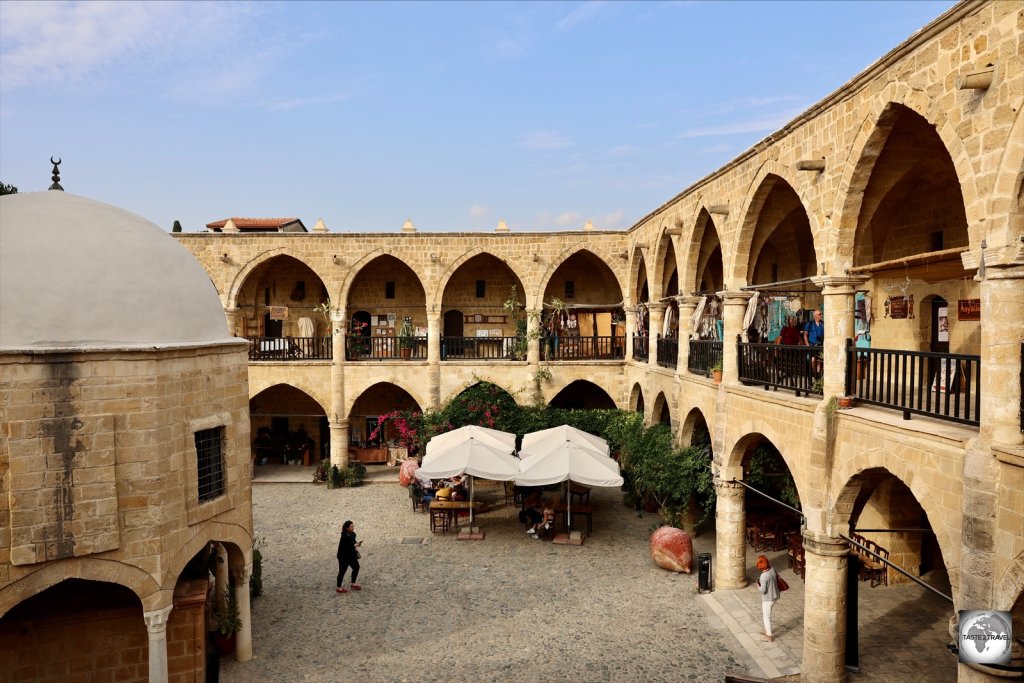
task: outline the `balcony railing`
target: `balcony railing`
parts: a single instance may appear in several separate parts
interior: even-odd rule
[[[748,343],[738,342],[738,355],[739,378],[742,383],[794,390],[797,395],[821,394],[820,384],[815,385],[823,370],[823,362],[820,357],[821,347],[779,345],[763,343]]]
[[[633,359],[642,362],[648,362],[649,356],[649,341],[647,336],[639,335],[634,335],[633,340]]]
[[[468,360],[483,359],[506,360],[526,360],[526,343],[524,338],[513,336],[508,337],[441,337],[441,360]]]
[[[332,340],[330,336],[324,337],[275,337],[249,336],[245,338],[250,342],[248,358],[252,361],[290,361],[313,360],[332,360]]]
[[[975,426],[979,425],[980,395],[980,356],[972,355],[853,347],[853,340],[847,340],[847,394],[855,397],[860,402],[903,411],[903,419],[910,419],[912,413]]]
[[[676,368],[677,364],[679,344],[679,340],[675,338],[658,338],[656,341],[657,349],[656,347],[657,354],[656,361],[659,366],[669,368]]]
[[[346,344],[346,361],[419,360],[427,359],[427,337],[402,338],[395,336],[347,336],[345,340]]]
[[[710,376],[711,368],[721,360],[723,355],[723,342],[711,340],[689,340],[688,372],[695,374]]]
[[[625,355],[624,338],[613,336],[581,336],[563,337],[550,337],[542,339],[541,344],[542,353],[545,359],[554,361],[575,360],[623,359]]]

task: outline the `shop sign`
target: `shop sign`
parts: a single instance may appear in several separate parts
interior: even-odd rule
[[[886,317],[894,319],[914,319],[913,304],[913,295],[908,296],[896,296],[887,298],[885,302],[885,307]]]
[[[270,320],[288,320],[288,306],[270,306],[269,310]]]
[[[958,321],[980,321],[981,308],[980,299],[968,299],[966,300],[958,300]]]

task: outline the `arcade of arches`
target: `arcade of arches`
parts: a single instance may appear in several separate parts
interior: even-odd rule
[[[178,238],[206,268],[222,296],[230,325],[272,355],[250,357],[250,382],[255,388],[289,384],[319,398],[334,463],[347,463],[377,386],[400,388],[390,400],[434,408],[480,379],[499,385],[520,401],[640,410],[649,423],[668,422],[682,443],[709,438],[718,485],[716,571],[719,590],[744,586],[745,497],[742,482],[752,449],[770,443],[791,473],[803,515],[806,580],[802,681],[843,681],[845,578],[849,535],[858,528],[883,530],[863,533],[913,573],[941,570],[956,608],[1014,609],[1015,628],[1024,634],[1024,440],[1021,428],[1021,344],[1024,339],[1024,95],[1020,8],[1012,2],[960,3],[793,122],[656,209],[627,231],[445,235],[405,231],[391,235],[321,232],[304,235],[180,234]],[[774,342],[787,315],[811,316],[823,312],[824,340],[811,356],[783,345],[776,353],[751,341],[748,332],[759,323],[758,339]],[[357,313],[369,319],[369,333],[382,339],[377,354],[347,354],[346,339]],[[294,316],[314,318],[312,336],[326,339],[318,351],[290,326]],[[573,327],[545,312],[557,297],[575,314]],[[504,305],[512,289],[522,306],[525,335]],[[959,680],[987,679],[987,673],[959,664]],[[854,395],[855,407],[836,411],[830,398]],[[416,342],[404,341],[397,329],[408,316]],[[717,357],[722,365],[721,385],[707,376]],[[285,321],[279,331],[259,325],[275,316]],[[312,311],[328,302],[330,323]],[[761,303],[747,310],[755,290]]]

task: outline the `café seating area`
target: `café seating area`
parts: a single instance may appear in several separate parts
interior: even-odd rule
[[[870,582],[872,588],[881,585],[888,586],[888,566],[880,559],[889,560],[889,550],[881,546],[875,541],[868,539],[857,533],[852,533],[851,538],[855,543],[850,543],[850,554],[860,559],[860,567],[859,580],[863,582]],[[871,552],[867,552],[856,544],[866,547]]]

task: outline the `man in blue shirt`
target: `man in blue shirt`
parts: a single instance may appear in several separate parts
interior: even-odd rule
[[[814,309],[812,316],[812,320],[806,324],[803,332],[804,344],[809,346],[818,347],[823,346],[824,334],[824,328],[822,320],[822,313],[820,309]],[[813,353],[811,360],[811,369],[814,376],[822,375],[823,365],[818,353]]]

